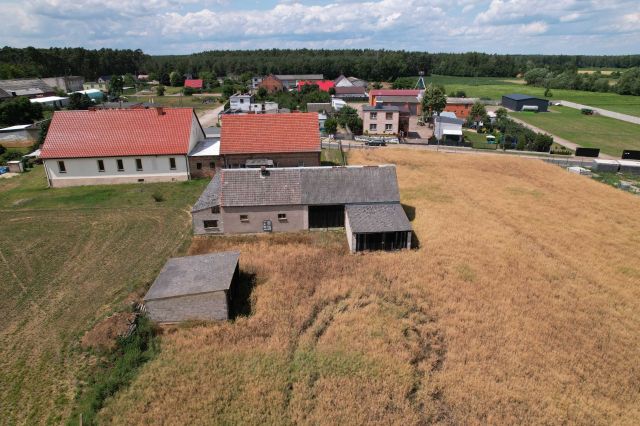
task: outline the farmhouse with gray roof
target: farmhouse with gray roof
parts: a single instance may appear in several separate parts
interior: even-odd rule
[[[223,169],[214,177],[192,209],[194,234],[223,234],[300,231],[310,229],[345,228],[350,249],[354,251],[381,249],[390,250],[410,248],[412,228],[400,203],[395,166],[391,165],[376,166],[312,167],[246,169]]]

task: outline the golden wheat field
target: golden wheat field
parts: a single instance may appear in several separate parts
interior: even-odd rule
[[[231,322],[188,326],[164,331],[161,355],[146,365],[130,387],[110,400],[101,413],[102,423],[139,424],[426,424],[532,423],[639,424],[640,415],[640,198],[532,159],[433,153],[396,149],[381,149],[350,153],[350,164],[396,163],[402,197],[421,247],[408,252],[349,255],[343,232],[222,238],[194,238],[190,254],[240,248],[242,270],[255,276],[250,315]]]

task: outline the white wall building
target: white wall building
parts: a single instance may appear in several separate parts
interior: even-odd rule
[[[230,104],[230,109],[233,110],[245,112],[249,112],[251,109],[251,104],[254,97],[250,94],[246,94],[236,93],[229,98]]]

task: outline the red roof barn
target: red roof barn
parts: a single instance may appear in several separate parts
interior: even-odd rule
[[[189,87],[195,89],[202,89],[203,87],[203,80],[201,79],[186,79],[184,83],[184,87]]]
[[[222,116],[222,124],[220,148],[220,154],[224,157],[227,167],[242,167],[255,163],[246,160],[266,160],[267,165],[290,167],[303,165],[308,166],[320,166],[320,139],[318,113],[298,113],[296,114],[270,114],[226,115]]]
[[[328,92],[329,90],[330,89],[335,87],[335,82],[331,80],[322,80],[318,81],[300,81],[297,83],[297,87],[298,91],[301,91],[302,87],[306,85],[316,85],[318,86],[320,91],[323,91]]]

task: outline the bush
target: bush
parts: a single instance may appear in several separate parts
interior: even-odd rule
[[[154,192],[152,195],[152,198],[157,202],[161,202],[165,201],[164,195],[163,194],[158,192]]]
[[[195,91],[194,88],[190,87],[185,87],[183,90],[183,94],[186,96],[192,96]]]

